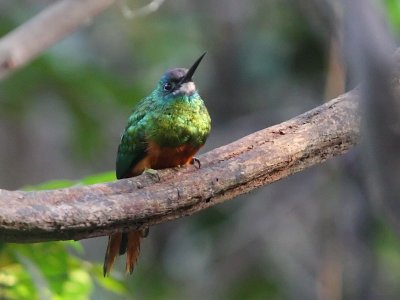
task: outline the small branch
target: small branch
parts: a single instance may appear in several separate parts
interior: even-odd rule
[[[159,171],[161,182],[153,182],[147,174],[110,183],[56,190],[28,192],[0,190],[0,240],[11,242],[34,242],[56,240],[81,239],[109,234],[114,231],[161,223],[195,213],[261,186],[268,184],[322,162],[331,157],[342,154],[357,143],[359,136],[358,91],[353,91],[293,119],[257,132],[232,143],[209,152],[200,157],[202,168],[197,170],[194,166]]]
[[[116,0],[60,0],[47,8],[32,19],[14,30],[0,40],[0,79],[4,78],[8,74],[24,65],[52,45],[86,23],[92,18],[113,4]]]

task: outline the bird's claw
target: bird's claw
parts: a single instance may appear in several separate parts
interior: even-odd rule
[[[195,167],[199,169],[201,168],[201,164],[200,160],[196,157],[193,157],[191,161],[191,164],[195,166]],[[196,165],[197,163],[197,167]]]
[[[146,169],[142,172],[146,174],[147,174],[152,177],[155,181],[159,182],[161,179],[158,173],[158,171],[150,168],[148,169]]]

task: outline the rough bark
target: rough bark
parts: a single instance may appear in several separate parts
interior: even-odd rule
[[[261,186],[266,185],[309,167],[323,162],[330,157],[343,154],[359,141],[358,91],[353,91],[290,120],[254,133],[232,143],[209,152],[201,156],[201,169],[194,166],[159,171],[160,181],[155,180],[152,176],[145,174],[137,177],[109,183],[55,190],[29,192],[0,190],[0,240],[11,242],[32,242],[89,238],[108,234],[114,231],[160,223],[195,213]]]

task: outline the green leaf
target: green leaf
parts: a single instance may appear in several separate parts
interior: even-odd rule
[[[100,183],[109,182],[116,180],[115,176],[115,172],[111,171],[90,175],[80,180],[53,180],[42,183],[38,185],[32,186],[30,185],[22,187],[23,190],[46,190],[66,188],[77,185],[88,185]]]
[[[0,299],[53,299],[57,300],[70,299],[78,300],[88,299],[93,288],[93,279],[103,288],[116,294],[126,294],[127,290],[123,283],[113,278],[104,278],[100,264],[95,265],[78,258],[71,254],[71,250],[81,254],[85,251],[79,242],[72,241],[54,242],[31,244],[10,244],[0,243]],[[53,180],[34,186],[25,186],[24,190],[41,190],[65,188],[80,184],[85,185],[107,182],[115,180],[115,172],[105,172],[91,175],[81,180]]]
[[[25,186],[21,188],[24,190],[44,190],[57,189],[70,187],[77,184],[78,183],[77,181],[67,180],[51,180],[35,186]]]
[[[85,185],[95,184],[97,183],[110,182],[116,180],[115,173],[116,172],[113,171],[109,172],[100,173],[92,175],[91,175],[79,181]]]
[[[390,24],[391,24],[393,29],[399,34],[400,32],[400,2],[397,0],[386,0],[385,3],[387,13],[389,18]]]

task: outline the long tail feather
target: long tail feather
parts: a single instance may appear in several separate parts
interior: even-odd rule
[[[141,230],[134,230],[127,233],[128,235],[127,247],[126,256],[126,272],[132,274],[134,267],[139,255],[140,251],[140,242],[142,235],[142,234]]]
[[[109,236],[109,238],[103,266],[103,275],[105,276],[109,275],[111,269],[117,255],[119,254],[121,241],[122,237],[122,233],[118,232],[120,233],[115,233]]]

